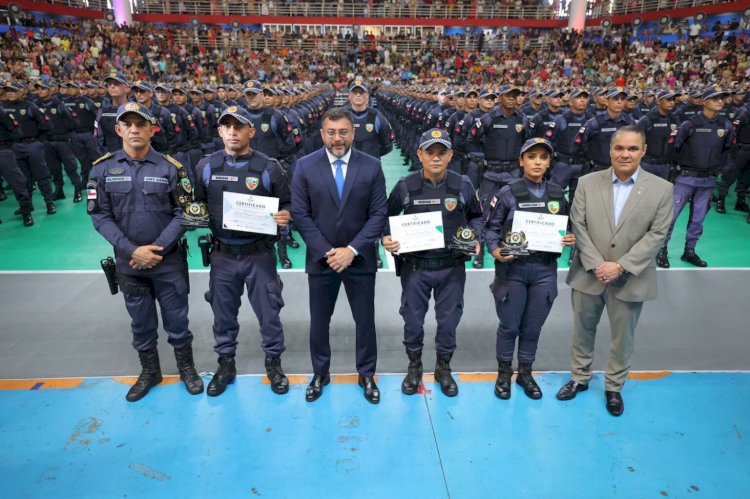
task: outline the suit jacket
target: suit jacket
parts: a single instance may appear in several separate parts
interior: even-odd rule
[[[577,256],[573,261],[566,281],[572,288],[585,293],[596,295],[603,293],[608,284],[603,283],[594,276],[594,269],[605,261],[619,262],[626,272],[622,277],[608,286],[613,286],[614,296],[623,301],[636,302],[655,299],[657,295],[655,257],[663,244],[673,216],[673,186],[668,182],[641,169],[628,199],[622,211],[618,225],[614,225],[614,203],[612,181],[612,168],[589,174],[580,178],[571,210],[571,220],[576,240]]]
[[[358,255],[346,272],[361,273],[374,273],[377,269],[374,243],[379,240],[386,220],[387,208],[384,176],[382,170],[380,160],[356,150],[352,150],[346,174],[342,199],[339,200],[334,177],[325,149],[325,147],[299,159],[296,166],[292,186],[292,214],[295,226],[307,245],[305,272],[314,274],[332,271],[326,262],[325,254],[333,248],[351,246],[356,249]]]

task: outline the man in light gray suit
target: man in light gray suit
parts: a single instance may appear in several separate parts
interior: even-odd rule
[[[605,306],[610,320],[612,339],[609,358],[605,373],[606,409],[614,416],[621,416],[625,406],[620,394],[630,367],[634,344],[634,334],[644,301],[655,299],[657,295],[655,257],[663,243],[673,215],[673,189],[672,184],[640,168],[640,162],[646,151],[645,136],[637,127],[624,126],[612,136],[610,147],[612,168],[581,177],[571,211],[571,220],[577,243],[577,251],[566,281],[571,286],[574,321],[571,358],[571,380],[562,387],[556,397],[561,400],[572,400],[577,393],[588,389],[597,326]]]

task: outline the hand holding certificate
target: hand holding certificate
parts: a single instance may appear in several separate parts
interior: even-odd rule
[[[223,228],[232,230],[262,234],[276,235],[278,230],[277,224],[273,217],[278,210],[279,198],[224,192],[223,201]]]
[[[566,234],[568,221],[568,216],[531,212],[519,211],[515,211],[511,232],[518,233],[522,232],[526,235],[527,249],[534,251],[543,251],[553,253],[561,253],[563,248],[563,238]]]
[[[442,213],[438,211],[432,212],[389,217],[391,232],[391,238],[399,243],[398,253],[400,254],[431,249],[440,249],[445,248],[445,242],[443,231]]]

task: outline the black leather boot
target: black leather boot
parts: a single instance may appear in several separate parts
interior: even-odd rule
[[[401,389],[403,394],[412,395],[416,393],[422,380],[423,370],[423,364],[421,358],[422,352],[411,352],[407,351],[407,355],[409,359],[409,363],[407,373],[402,383]]]
[[[57,187],[53,194],[53,199],[56,200],[61,200],[66,199],[66,197],[64,191],[62,187]]]
[[[440,384],[442,393],[449,397],[455,397],[458,393],[458,387],[451,373],[450,361],[452,356],[449,354],[438,354],[436,364],[434,375],[436,381]]]
[[[693,248],[688,248],[686,247],[682,256],[681,255],[681,260],[691,264],[698,267],[707,267],[707,262],[704,261],[698,256]]]
[[[193,358],[193,354],[191,346],[187,346],[179,349],[175,349],[175,355],[177,367],[180,375],[180,379],[183,381],[188,392],[192,395],[196,395],[203,392],[204,385],[202,380],[196,371]]]
[[[34,220],[32,215],[29,211],[28,213],[22,213],[23,223],[24,227],[29,227],[34,225]]]
[[[478,255],[474,257],[473,262],[473,268],[478,269],[483,269],[484,267],[484,249],[482,246]]]
[[[656,263],[659,267],[664,268],[670,268],[670,263],[668,257],[668,252],[667,247],[662,247],[658,253],[656,259]]]
[[[512,361],[503,361],[498,359],[498,367],[499,365],[498,375],[495,386],[494,392],[497,397],[504,400],[508,400],[511,396],[511,381],[513,372],[512,365]]]
[[[274,357],[266,356],[265,361],[265,366],[267,375],[271,383],[271,388],[274,393],[279,394],[286,394],[289,390],[289,383],[287,377],[282,370],[280,357]]]
[[[207,395],[214,397],[222,394],[226,389],[228,384],[233,383],[236,377],[235,357],[221,356],[218,359],[219,367],[209,384],[206,391]]]
[[[126,398],[128,401],[133,402],[140,400],[149,392],[150,388],[157,385],[162,381],[162,377],[157,349],[154,348],[150,350],[142,352],[138,352],[140,362],[142,367],[142,371],[139,376],[136,382],[127,393]]]
[[[54,202],[50,201],[46,203],[47,214],[52,215],[52,214],[56,214],[57,212]]]
[[[80,187],[76,187],[78,188],[75,188],[73,200],[74,203],[78,203],[82,201],[82,191]]]
[[[740,211],[748,213],[750,213],[750,207],[747,203],[745,197],[742,195],[738,195],[734,208],[736,211]]]
[[[523,387],[525,394],[530,398],[536,400],[542,398],[542,392],[532,375],[532,363],[519,363],[518,372],[516,379],[516,383]]]
[[[721,214],[725,214],[726,212],[725,197],[723,196],[719,196],[716,202],[716,211]]]
[[[288,246],[294,249],[296,249],[300,247],[299,242],[294,238],[292,233],[290,229],[289,234]]]
[[[286,241],[279,239],[277,242],[277,250],[279,259],[283,269],[288,269],[292,268],[292,261],[288,258],[287,249],[287,245]]]

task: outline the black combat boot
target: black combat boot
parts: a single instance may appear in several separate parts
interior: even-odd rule
[[[298,249],[300,246],[299,242],[294,238],[291,230],[290,229],[289,234],[288,246],[294,249]]]
[[[142,367],[142,371],[136,382],[127,393],[126,398],[128,401],[133,402],[140,400],[147,394],[151,388],[157,385],[162,381],[162,377],[157,349],[155,348],[142,352],[138,352],[140,362]]]
[[[436,381],[440,384],[442,393],[449,397],[455,397],[458,393],[458,387],[451,373],[450,361],[452,356],[451,354],[439,354],[438,352],[434,376]]]
[[[401,389],[403,394],[412,395],[416,393],[422,380],[423,370],[423,366],[421,358],[422,354],[422,351],[412,352],[407,351],[407,355],[409,359],[409,363],[407,373],[402,383]]]
[[[277,242],[277,250],[279,259],[283,269],[288,269],[292,268],[292,261],[288,258],[287,249],[287,245],[286,241],[279,239]]]
[[[287,377],[282,370],[280,357],[274,357],[266,356],[265,361],[265,367],[267,375],[271,383],[271,388],[274,393],[279,394],[286,394],[289,390],[289,382]]]
[[[219,367],[209,384],[206,391],[207,395],[213,397],[221,395],[226,389],[228,384],[233,383],[236,377],[235,357],[221,356],[218,359]]]
[[[725,214],[726,212],[725,196],[719,196],[716,202],[716,211],[721,214]]]
[[[66,197],[62,186],[58,186],[55,190],[53,194],[53,199],[56,200],[61,200],[66,199]]]
[[[34,225],[34,220],[32,215],[30,212],[26,212],[21,214],[23,219],[23,223],[24,227],[29,227]]]
[[[191,346],[187,346],[179,349],[175,349],[175,355],[177,367],[180,375],[180,379],[183,381],[188,392],[192,395],[202,394],[204,386],[201,378],[196,371],[193,358],[193,354]]]
[[[736,211],[747,212],[745,213],[750,213],[750,207],[747,203],[744,195],[738,195],[734,208]]]
[[[532,363],[519,363],[518,372],[516,379],[516,383],[523,387],[525,394],[530,398],[536,400],[542,398],[542,392],[532,375]]]
[[[483,269],[484,267],[484,247],[480,248],[479,254],[474,257],[473,262],[473,268],[478,269]]]
[[[707,267],[707,262],[704,261],[698,256],[693,248],[688,248],[686,247],[682,256],[681,255],[681,260],[691,264],[698,267]]]
[[[668,251],[666,246],[660,249],[656,257],[656,263],[659,267],[664,268],[670,268],[670,263],[668,257]]]
[[[80,187],[76,187],[78,188],[75,188],[73,200],[74,203],[78,203],[82,201],[82,191]]]
[[[509,399],[511,396],[511,381],[513,372],[512,365],[512,361],[503,361],[498,359],[498,363],[499,369],[494,391],[495,395],[499,398],[505,400]]]
[[[57,212],[54,202],[50,201],[46,203],[47,213],[48,215],[56,214]]]

